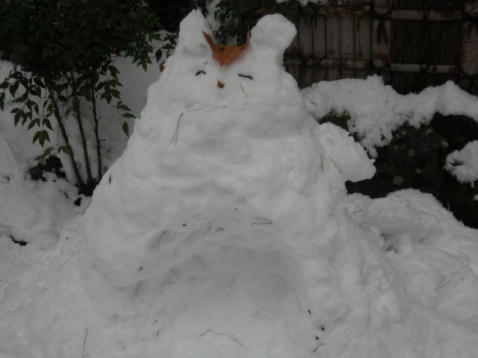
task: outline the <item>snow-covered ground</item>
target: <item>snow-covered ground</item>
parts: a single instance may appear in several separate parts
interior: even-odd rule
[[[178,46],[160,77],[157,67],[146,73],[120,58],[117,65],[122,73],[123,99],[138,117],[130,141],[121,133],[121,120],[105,106],[101,108],[105,132],[106,164],[109,168],[92,199],[82,197],[81,206],[75,206],[75,188],[68,181],[47,175],[47,182],[31,182],[26,171],[44,150],[31,144],[31,134],[13,126],[10,103],[0,117],[0,358],[129,357],[478,357],[478,231],[463,226],[431,196],[412,190],[399,191],[379,200],[345,192],[345,180],[359,181],[371,177],[375,170],[364,149],[343,130],[331,124],[317,124],[312,115],[320,117],[334,110],[351,114],[350,130],[363,136],[362,146],[373,155],[373,148],[389,141],[393,130],[406,121],[417,126],[427,122],[436,110],[446,114],[465,114],[478,119],[478,101],[450,83],[417,95],[400,96],[377,77],[322,83],[300,92],[292,78],[282,70],[282,53],[294,36],[293,26],[280,16],[265,17],[253,30],[249,47],[233,62],[222,67],[211,58],[211,51],[201,31],[212,33],[201,14],[195,11],[182,23]],[[449,169],[461,180],[477,180],[476,142],[449,156]],[[0,76],[9,71],[9,63],[0,63]],[[14,243],[10,237],[30,243],[24,247]]]

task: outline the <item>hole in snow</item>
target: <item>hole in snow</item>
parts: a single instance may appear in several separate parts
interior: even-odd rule
[[[21,246],[26,246],[28,243],[26,241],[22,240],[21,239],[17,240],[12,236],[10,236],[10,237],[12,241],[13,242]]]
[[[310,332],[302,336],[307,337],[313,328],[309,326],[310,318],[306,310],[302,309],[299,295],[304,289],[299,267],[293,259],[270,245],[262,245],[261,249],[228,245],[222,246],[218,245],[207,252],[196,253],[189,259],[180,263],[160,277],[153,278],[140,282],[136,288],[135,301],[148,306],[157,304],[157,312],[153,312],[159,321],[168,319],[170,329],[195,337],[210,330],[211,334],[225,333],[236,338],[249,349],[282,337],[284,341],[290,338],[291,330]],[[227,238],[226,243],[247,244],[248,240]]]

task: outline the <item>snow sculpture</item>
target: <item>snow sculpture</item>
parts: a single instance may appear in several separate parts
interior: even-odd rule
[[[212,33],[201,13],[194,10],[181,24],[178,44],[174,56],[170,57],[158,82],[149,88],[147,104],[122,156],[108,171],[97,188],[85,216],[85,243],[83,259],[86,275],[97,272],[115,287],[126,289],[164,278],[183,263],[197,261],[192,279],[199,279],[214,267],[226,274],[231,270],[231,285],[241,277],[237,267],[244,263],[253,268],[249,282],[255,281],[255,288],[236,285],[238,296],[247,293],[250,297],[277,278],[275,287],[297,298],[306,319],[315,322],[326,317],[326,308],[319,309],[317,304],[328,292],[323,283],[332,277],[327,266],[340,228],[339,220],[347,220],[344,205],[339,205],[345,193],[344,180],[358,181],[372,177],[375,170],[362,148],[344,131],[330,124],[319,125],[308,113],[295,81],[282,67],[282,55],[296,34],[295,27],[280,15],[265,16],[252,30],[249,46],[231,64],[220,66],[212,57],[211,49],[201,31]]]

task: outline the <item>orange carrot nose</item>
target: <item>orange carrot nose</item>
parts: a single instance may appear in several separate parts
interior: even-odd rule
[[[219,62],[220,66],[222,66],[229,63],[235,59],[248,45],[250,38],[250,32],[248,32],[246,42],[243,46],[227,45],[219,45],[215,44],[210,36],[204,32],[203,33],[213,52],[213,59]]]

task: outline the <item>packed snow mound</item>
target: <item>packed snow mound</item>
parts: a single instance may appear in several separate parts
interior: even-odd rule
[[[473,184],[478,178],[478,141],[475,140],[467,143],[463,149],[459,151],[455,151],[449,154],[446,159],[445,169],[449,171],[462,183],[468,182]]]
[[[295,36],[295,27],[281,15],[266,16],[252,29],[249,46],[231,63],[221,67],[212,57],[212,52],[202,32],[212,33],[200,11],[193,11],[181,24],[178,44],[174,56],[170,57],[160,78],[148,91],[148,102],[121,158],[110,168],[97,188],[85,216],[83,264],[88,290],[100,295],[108,284],[125,292],[135,287],[136,292],[148,292],[163,282],[203,280],[218,274],[217,282],[230,282],[228,300],[238,307],[251,303],[250,316],[267,314],[288,319],[279,307],[295,307],[285,302],[296,302],[297,312],[308,323],[301,326],[318,328],[317,321],[328,316],[317,304],[326,293],[324,285],[333,285],[327,263],[339,230],[340,217],[335,212],[345,193],[345,180],[363,180],[373,176],[375,169],[362,148],[343,130],[330,124],[320,125],[309,115],[296,83],[282,66],[282,54]],[[205,309],[206,314],[216,318],[216,313]],[[220,313],[217,325],[224,324]],[[318,308],[309,315],[312,305]]]
[[[210,49],[202,33],[210,31],[201,13],[195,10],[183,21],[175,55],[168,60],[160,80],[149,88],[147,104],[123,155],[105,175],[86,214],[87,250],[94,255],[96,265],[120,287],[169,269],[193,254],[206,242],[224,245],[225,240],[242,241],[234,238],[238,229],[230,226],[259,223],[251,228],[257,235],[248,234],[244,245],[264,245],[264,241],[254,236],[278,235],[284,239],[265,242],[300,255],[310,256],[317,251],[317,241],[310,235],[321,229],[332,238],[335,233],[328,214],[318,209],[338,202],[343,194],[345,179],[359,180],[372,177],[374,169],[363,150],[341,130],[332,126],[320,126],[310,117],[294,80],[282,68],[280,55],[295,36],[295,27],[278,14],[263,18],[252,31],[250,45],[233,64],[222,67],[212,59]],[[346,144],[345,150],[354,153],[354,161],[341,160],[336,149]],[[329,157],[320,142],[321,138],[331,147]],[[213,226],[208,235],[203,234],[209,226]],[[274,36],[266,36],[272,31]]]

